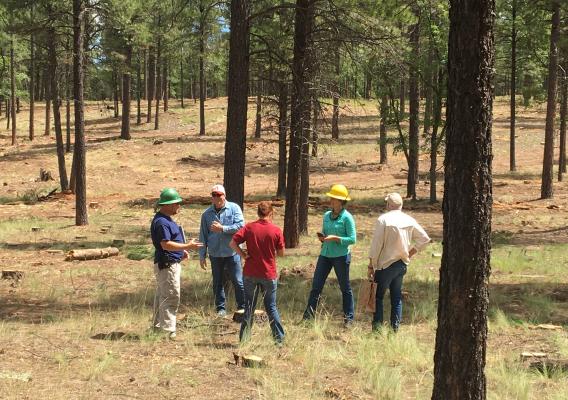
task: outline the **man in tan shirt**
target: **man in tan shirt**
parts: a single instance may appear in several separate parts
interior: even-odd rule
[[[385,199],[387,208],[387,212],[378,217],[370,247],[369,256],[368,277],[377,283],[376,306],[372,324],[373,330],[379,329],[383,322],[383,298],[388,288],[390,292],[391,310],[390,324],[395,333],[399,327],[402,315],[402,283],[411,257],[424,247],[430,242],[430,238],[416,220],[402,211],[403,200],[399,193],[389,193]]]

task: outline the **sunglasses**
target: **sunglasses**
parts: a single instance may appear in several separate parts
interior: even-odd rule
[[[211,196],[214,197],[219,197],[223,196],[223,194],[217,193],[211,193]]]

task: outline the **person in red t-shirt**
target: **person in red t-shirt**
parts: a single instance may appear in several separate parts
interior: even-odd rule
[[[263,201],[258,204],[258,220],[247,224],[233,235],[230,247],[240,255],[245,262],[243,271],[244,279],[245,303],[245,310],[240,332],[240,341],[244,341],[250,338],[254,313],[260,289],[264,292],[264,304],[268,317],[274,340],[278,343],[282,342],[285,334],[276,305],[277,279],[276,256],[284,256],[284,239],[281,229],[272,223],[273,211],[271,202]],[[246,242],[246,251],[242,250],[238,245]]]

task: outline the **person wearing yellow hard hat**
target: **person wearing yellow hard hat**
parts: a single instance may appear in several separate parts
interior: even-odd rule
[[[171,218],[180,212],[182,198],[174,188],[167,188],[161,191],[157,205],[159,209],[153,218],[150,230],[152,241],[155,249],[154,264],[154,272],[157,284],[154,301],[154,308],[153,329],[167,334],[169,338],[176,339],[176,315],[180,300],[180,285],[181,261],[188,258],[188,250],[196,250],[204,245],[194,239],[186,242],[182,228]]]
[[[342,293],[342,301],[345,325],[350,325],[354,318],[354,306],[353,293],[350,285],[349,274],[351,259],[350,247],[356,242],[356,228],[354,218],[345,208],[346,203],[351,200],[347,188],[341,184],[334,184],[326,194],[329,198],[331,210],[324,212],[322,231],[317,234],[322,245],[320,254],[318,258],[307,306],[303,316],[304,320],[313,319],[327,278],[333,267]]]

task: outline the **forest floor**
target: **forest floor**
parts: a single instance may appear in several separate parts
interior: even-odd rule
[[[333,274],[329,277],[316,323],[300,324],[319,247],[315,233],[320,227],[326,192],[333,183],[346,183],[354,200],[348,207],[356,219],[359,240],[353,249],[351,279],[356,298],[366,271],[368,247],[375,219],[383,210],[385,193],[406,190],[405,156],[389,153],[389,165],[379,166],[377,105],[371,101],[349,102],[341,112],[339,141],[331,141],[329,120],[321,121],[319,155],[311,161],[309,227],[310,235],[301,238],[301,245],[279,260],[280,277],[278,303],[287,335],[283,348],[274,348],[266,324],[254,325],[252,342],[240,348],[237,323],[214,315],[210,273],[200,269],[194,253],[182,272],[182,305],[178,341],[167,341],[149,332],[154,286],[148,228],[160,189],[175,186],[186,200],[178,219],[189,236],[197,236],[201,212],[207,207],[210,186],[222,182],[225,134],[226,98],[206,101],[206,136],[198,137],[198,106],[189,100],[183,110],[178,101],[170,101],[170,110],[160,116],[161,130],[153,131],[153,124],[132,125],[132,141],[120,141],[120,123],[102,103],[90,102],[86,110],[88,226],[74,227],[74,196],[57,193],[40,202],[36,200],[59,186],[54,134],[43,136],[43,106],[36,107],[36,139],[31,143],[27,138],[28,111],[24,104],[17,118],[18,144],[12,147],[4,116],[0,120],[0,270],[24,271],[21,280],[0,279],[0,397],[8,399],[113,399],[117,398],[268,399],[429,399],[433,382],[433,364],[442,228],[441,203],[429,205],[428,153],[420,155],[421,179],[417,202],[407,201],[404,206],[430,234],[434,242],[411,262],[404,284],[403,326],[397,335],[370,333],[370,315],[359,311],[353,328],[345,331],[341,322],[340,292]],[[493,399],[568,399],[568,374],[559,370],[541,372],[529,368],[520,356],[522,352],[542,352],[553,358],[568,358],[568,182],[554,183],[554,199],[539,201],[545,113],[544,105],[518,109],[517,172],[509,172],[509,102],[497,98],[494,113],[493,148],[494,193],[492,271],[490,281],[489,338],[487,356],[488,398]],[[267,120],[260,140],[248,137],[244,211],[247,221],[255,219],[255,201],[272,198],[276,191],[278,154],[276,130]],[[125,240],[118,257],[89,261],[63,261],[69,249],[109,247],[115,239]],[[234,352],[262,356],[267,366],[255,370],[233,365]],[[51,172],[55,181],[39,182],[40,167]],[[278,199],[275,222],[282,227],[284,208]],[[249,135],[254,131],[254,104],[250,102]],[[440,168],[437,197],[442,198],[443,176]],[[68,174],[72,156],[67,154]]]

